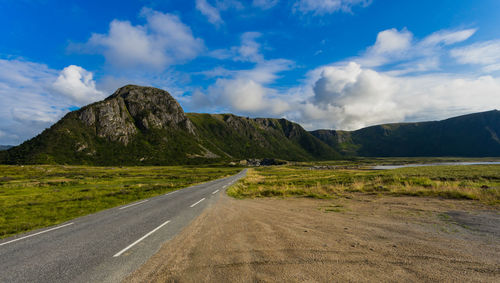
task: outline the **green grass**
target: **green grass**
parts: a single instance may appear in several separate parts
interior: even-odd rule
[[[283,197],[295,196],[327,199],[341,197],[355,193],[374,194],[378,195],[439,197],[443,198],[476,200],[487,204],[496,205],[500,204],[500,165],[476,165],[474,166],[441,166],[404,168],[392,170],[368,170],[346,169],[324,170],[312,170],[308,168],[297,166],[286,166],[252,169],[248,171],[247,177],[229,189],[228,194],[236,198]]]
[[[237,173],[239,168],[221,168],[181,166],[159,167],[100,167],[78,166],[55,166],[51,165],[35,166],[0,166],[0,238],[35,229],[60,223],[73,218],[142,199],[162,194],[194,184],[204,182]]]

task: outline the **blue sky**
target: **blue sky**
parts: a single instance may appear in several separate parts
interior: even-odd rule
[[[299,123],[307,129],[329,128],[350,130],[381,123],[440,119],[462,114],[500,108],[500,0],[471,1],[319,0],[266,0],[102,1],[0,0],[0,144],[18,144],[47,128],[69,111],[106,97],[119,87],[130,83],[155,86],[169,91],[188,112],[229,112],[245,116],[284,117]]]

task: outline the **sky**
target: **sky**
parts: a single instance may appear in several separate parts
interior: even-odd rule
[[[426,0],[412,1],[390,0],[157,0],[88,0],[84,1],[58,0],[0,0],[0,144],[17,145],[43,131],[70,111],[103,99],[123,85],[134,84],[157,87],[166,90],[176,98],[186,112],[230,113],[251,117],[282,117],[298,123],[308,130],[321,129],[352,130],[383,123],[437,120],[464,114],[500,108],[500,0]]]

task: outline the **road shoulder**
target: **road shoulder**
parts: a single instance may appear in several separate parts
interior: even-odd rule
[[[344,281],[494,281],[500,277],[500,237],[495,230],[483,230],[463,225],[454,218],[456,211],[476,217],[484,211],[490,218],[487,223],[500,221],[499,213],[485,206],[469,201],[446,200],[426,198],[361,196],[350,199],[324,200],[304,199],[271,199],[237,200],[221,194],[219,202],[206,210],[176,237],[167,243],[145,264],[127,278],[126,282],[210,281],[214,282],[229,281],[328,281],[333,280]]]

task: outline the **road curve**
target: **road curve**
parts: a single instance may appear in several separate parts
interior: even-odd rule
[[[165,242],[171,239],[193,220],[208,206],[214,203],[227,187],[245,175],[246,169],[236,175],[193,186],[155,197],[74,219],[56,226],[37,230],[24,234],[0,240],[0,282],[117,282],[146,262]]]

